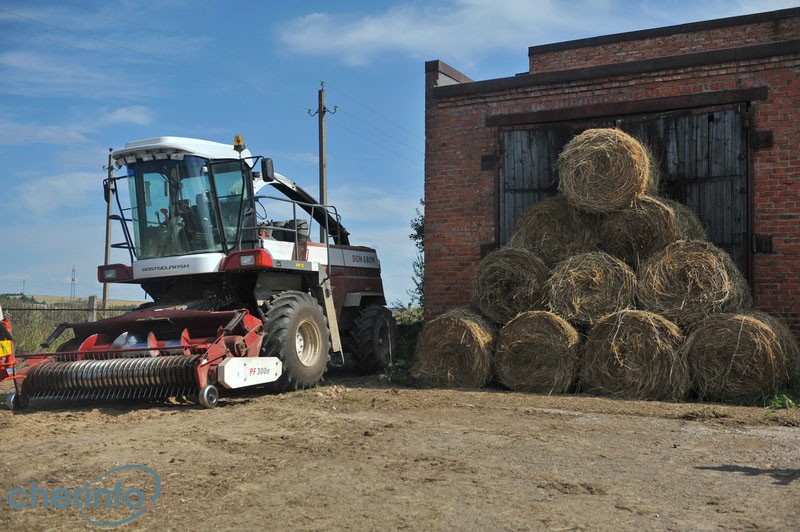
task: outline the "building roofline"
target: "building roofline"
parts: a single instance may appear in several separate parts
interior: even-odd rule
[[[728,27],[742,25],[776,21],[800,16],[800,7],[710,20],[620,33],[533,46],[528,48],[528,56],[546,53],[576,49],[634,40],[638,40]]]
[[[503,78],[438,87],[434,87],[432,95],[435,99],[470,96],[508,90],[520,89],[538,85],[546,85],[613,77],[699,67],[730,62],[754,60],[785,55],[792,55],[800,53],[800,39],[694,53],[663,57],[652,59],[533,74],[526,74]]]

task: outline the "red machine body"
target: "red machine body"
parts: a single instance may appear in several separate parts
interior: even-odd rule
[[[21,355],[16,370],[14,407],[23,407],[33,398],[89,399],[194,396],[202,406],[215,407],[221,388],[235,388],[262,384],[277,392],[313,386],[320,381],[332,354],[344,361],[347,353],[358,369],[369,373],[389,366],[396,343],[396,326],[386,304],[376,250],[352,244],[334,207],[319,204],[297,185],[272,170],[272,160],[251,156],[241,143],[233,146],[194,139],[162,137],[129,143],[111,155],[119,167],[127,166],[127,175],[105,180],[106,199],[116,199],[119,213],[110,218],[119,221],[126,241],[111,246],[129,251],[131,264],[109,264],[98,268],[98,281],[140,285],[153,301],[130,313],[90,323],[61,323],[42,347],[47,349],[70,328],[74,335],[53,352]],[[121,203],[120,183],[127,181],[129,205]],[[321,242],[310,239],[312,223],[319,225]],[[285,220],[267,218],[266,212],[284,212]],[[282,196],[259,195],[267,185]],[[257,159],[261,159],[261,173],[253,170]]]

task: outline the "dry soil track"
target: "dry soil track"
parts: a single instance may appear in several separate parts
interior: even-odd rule
[[[161,491],[154,505],[144,505],[145,513],[121,529],[389,530],[394,529],[441,530],[791,530],[800,528],[800,416],[797,409],[772,413],[763,409],[712,405],[629,402],[585,397],[549,397],[494,391],[431,390],[394,387],[377,379],[333,375],[325,387],[277,396],[249,393],[224,396],[214,411],[173,403],[129,403],[34,406],[20,415],[0,409],[1,530],[83,529],[87,526],[78,509],[11,508],[6,498],[14,486],[30,491],[32,482],[51,493],[58,487],[74,492],[113,468],[132,464],[149,466],[160,477]],[[124,486],[137,484],[149,498],[156,482],[131,471]],[[113,509],[87,514],[90,518],[116,520],[133,513]],[[25,501],[18,490],[16,503]]]

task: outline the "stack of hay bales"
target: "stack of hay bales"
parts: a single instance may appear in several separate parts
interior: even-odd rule
[[[473,292],[476,309],[458,311],[459,321],[445,315],[427,324],[418,345],[414,374],[427,380],[454,385],[484,386],[493,379],[514,390],[561,394],[575,389],[597,394],[638,399],[681,400],[693,393],[702,400],[738,400],[775,393],[786,387],[794,370],[800,369],[800,352],[792,334],[777,318],[749,310],[753,303],[746,281],[725,252],[705,240],[705,228],[692,210],[676,202],[656,196],[652,156],[636,139],[617,129],[592,129],[573,138],[559,155],[559,195],[537,202],[520,219],[507,247],[489,254],[478,267]],[[480,379],[454,377],[475,372],[452,368],[472,365],[483,368]],[[476,330],[480,331],[484,341],[476,341]],[[443,320],[448,324],[447,334],[442,332]]]

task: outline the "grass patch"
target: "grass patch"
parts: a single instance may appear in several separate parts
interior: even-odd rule
[[[424,324],[423,311],[420,307],[395,311],[393,314],[397,323],[398,333],[398,341],[397,350],[390,366],[383,376],[388,382],[400,384],[411,384],[413,380],[410,374],[410,369],[413,362],[417,340]]]
[[[780,394],[771,397],[765,398],[765,407],[772,410],[785,409],[797,408],[797,402],[793,398],[786,394]]]
[[[0,305],[12,324],[12,335],[14,339],[14,351],[21,354],[26,353],[35,353],[41,351],[40,344],[45,341],[54,330],[58,324],[67,323],[86,322],[92,314],[88,309],[88,301],[84,299],[77,299],[71,302],[52,304],[39,303],[31,298],[0,298]],[[107,310],[99,309],[95,310],[96,319],[111,317],[124,313],[133,307],[119,307]],[[72,330],[68,330],[48,348],[50,352],[73,337]]]

